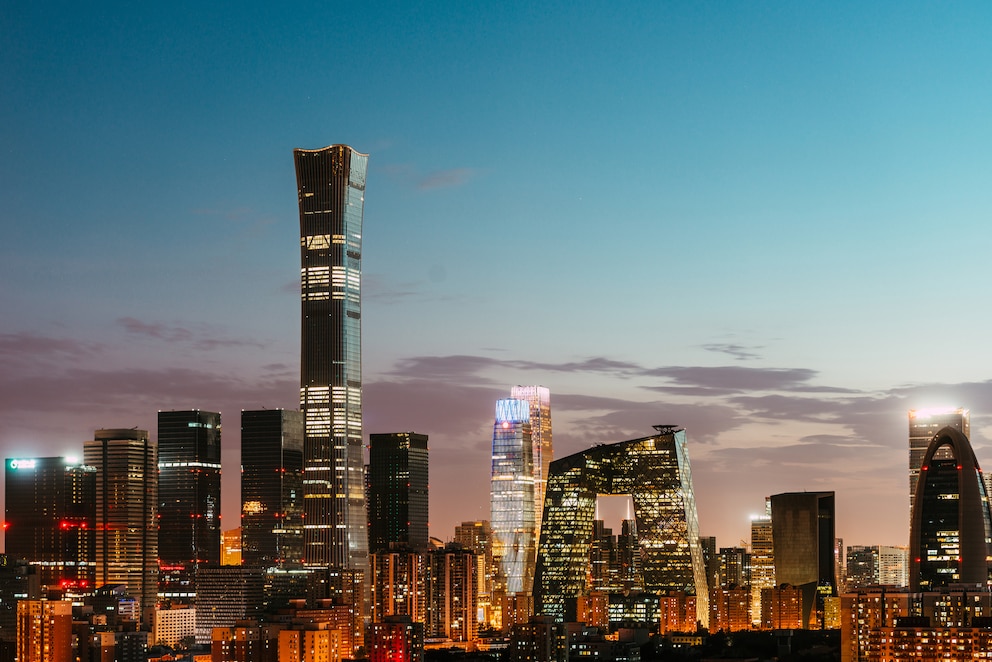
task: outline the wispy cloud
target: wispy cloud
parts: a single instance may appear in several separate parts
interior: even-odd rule
[[[731,343],[711,343],[702,345],[703,349],[712,352],[725,354],[733,357],[738,360],[750,360],[762,358],[755,350],[762,349],[761,347],[748,347],[743,345]]]
[[[435,171],[419,179],[417,183],[417,188],[424,190],[455,187],[463,185],[469,181],[476,173],[475,169],[462,167]]]
[[[188,329],[178,326],[172,326],[161,323],[150,323],[131,317],[122,317],[116,321],[131,334],[149,337],[158,340],[169,343],[188,343],[196,349],[207,351],[225,347],[264,347],[264,343],[248,339],[240,339],[200,333],[195,334]]]

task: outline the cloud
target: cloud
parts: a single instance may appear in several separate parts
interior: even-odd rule
[[[702,348],[708,351],[730,355],[738,360],[749,360],[761,358],[762,356],[750,350],[755,349],[761,349],[761,347],[747,347],[742,345],[730,343],[711,343],[702,345]]]
[[[641,374],[648,376],[663,377],[679,385],[725,390],[747,391],[752,390],[771,390],[788,389],[800,386],[805,387],[807,382],[817,375],[816,371],[803,368],[753,368],[738,366],[708,367],[689,366],[675,366],[643,370]]]
[[[475,169],[465,167],[434,171],[421,178],[417,182],[417,188],[421,190],[427,190],[460,186],[468,182],[476,173]]]
[[[19,361],[27,359],[34,361],[41,359],[73,360],[82,358],[100,352],[102,348],[101,344],[83,342],[68,338],[54,338],[49,336],[27,332],[0,334],[0,358],[6,362]]]
[[[261,348],[265,345],[257,341],[216,336],[210,336],[204,335],[198,338],[190,330],[176,326],[170,326],[159,323],[147,323],[132,317],[122,317],[116,321],[130,333],[149,337],[169,343],[190,343],[195,349],[208,351],[224,347],[255,347]]]

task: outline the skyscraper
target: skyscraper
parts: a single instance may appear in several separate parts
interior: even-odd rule
[[[189,411],[158,411],[159,527],[160,595],[172,598],[190,598],[195,596],[196,573],[201,566],[219,566],[221,543],[221,417],[219,413],[191,410]]]
[[[361,248],[364,196],[368,156],[342,144],[316,150],[294,149],[300,217],[301,253],[301,410],[305,416],[305,499],[304,560],[309,567],[365,570],[369,559],[365,502],[362,420],[361,333]]]
[[[803,598],[802,618],[804,627],[818,627],[817,623],[811,620],[814,616],[813,607],[822,612],[823,603],[822,597],[836,597],[835,552],[835,496],[832,492],[819,492],[784,493],[770,496],[773,536],[776,585],[789,584],[801,590]]]
[[[241,491],[242,506],[241,557],[245,566],[284,567],[303,564],[303,463],[304,427],[302,414],[297,411],[271,409],[267,410],[241,411],[241,456],[242,460]]]
[[[940,430],[933,438],[922,460],[912,519],[910,546],[910,586],[912,591],[931,591],[950,584],[980,584],[985,591],[990,579],[989,540],[992,535],[989,506],[981,470],[967,436],[958,430],[949,426]]]
[[[644,438],[604,445],[554,461],[550,468],[535,582],[535,599],[537,612],[564,618],[565,598],[581,595],[586,589],[586,579],[596,502],[600,494],[631,495],[641,556],[642,587],[646,592],[694,595],[697,619],[705,624],[708,619],[708,593],[685,431],[674,426],[658,425],[656,434]]]
[[[428,520],[428,436],[414,432],[370,434],[370,455],[368,480],[369,514],[369,552],[384,552],[392,548],[405,547],[418,552],[426,552],[429,545]]]
[[[757,624],[761,622],[761,590],[767,588],[773,588],[775,584],[775,570],[773,536],[770,501],[766,498],[764,515],[751,516],[751,587],[752,623]]]
[[[968,409],[947,407],[913,410],[908,411],[909,429],[909,480],[910,514],[913,510],[915,494],[923,458],[931,441],[936,433],[946,426],[963,433],[966,437],[970,438],[970,413]]]
[[[96,429],[93,441],[84,441],[84,464],[96,467],[96,509],[95,572],[97,586],[120,584],[126,585],[129,593],[138,601],[140,608],[154,605],[156,600],[158,572],[158,531],[157,520],[158,486],[157,444],[149,440],[148,431],[135,429]]]
[[[535,508],[535,525],[536,535],[539,536],[543,511],[543,505],[549,467],[553,459],[552,428],[551,420],[550,393],[548,388],[541,386],[522,386],[518,385],[511,388],[511,398],[527,400],[529,404],[533,451]]]
[[[63,457],[7,459],[5,463],[5,497],[6,553],[13,557],[27,560],[37,565],[41,584],[53,589],[60,588],[69,592],[93,590],[96,470]]]
[[[500,571],[498,580],[506,594],[527,593],[533,591],[533,576],[536,558],[536,529],[534,519],[534,490],[533,449],[529,401],[509,398],[497,400],[492,447],[491,500],[491,524],[494,538],[493,555],[497,558]]]

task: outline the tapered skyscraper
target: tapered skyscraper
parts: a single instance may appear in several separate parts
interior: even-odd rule
[[[365,183],[368,157],[343,144],[316,150],[294,149],[300,215],[302,324],[301,361],[301,411],[305,414],[304,473],[304,557],[307,567],[366,570],[368,553],[362,436],[361,319],[361,242]]]
[[[532,433],[535,518],[536,536],[540,535],[544,499],[549,468],[553,458],[550,392],[548,388],[541,386],[522,386],[518,385],[511,388],[511,398],[527,400],[530,406],[530,420]]]
[[[970,437],[970,411],[962,408],[938,408],[932,409],[909,410],[909,481],[910,513],[913,511],[915,496],[923,458],[935,434],[947,426],[960,432],[966,437]]]

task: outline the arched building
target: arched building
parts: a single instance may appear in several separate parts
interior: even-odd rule
[[[910,546],[910,586],[912,591],[929,591],[952,584],[989,584],[989,556],[992,539],[989,505],[981,470],[967,436],[952,427],[944,427],[932,438],[922,461],[913,507]]]

